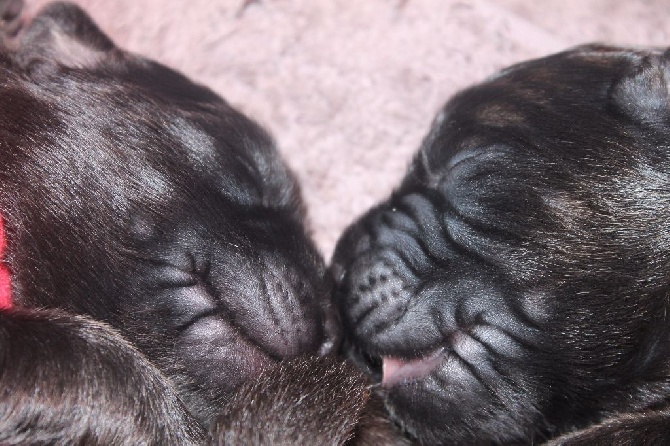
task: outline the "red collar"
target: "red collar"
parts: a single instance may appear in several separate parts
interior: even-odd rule
[[[5,251],[6,245],[5,231],[4,228],[3,220],[0,216],[0,309],[12,308],[11,283],[11,278],[9,270],[3,259]]]

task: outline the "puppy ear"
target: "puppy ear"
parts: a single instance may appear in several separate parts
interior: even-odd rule
[[[41,70],[46,67],[93,68],[115,48],[114,43],[103,33],[86,13],[76,4],[58,2],[49,4],[39,12],[18,37],[17,61],[32,72],[37,67]]]
[[[627,116],[643,123],[654,124],[659,124],[666,120],[670,114],[670,98],[668,84],[670,80],[670,50],[666,50],[664,53],[647,55],[614,85],[611,94],[615,104]]]

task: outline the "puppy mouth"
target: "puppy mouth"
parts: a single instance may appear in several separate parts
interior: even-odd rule
[[[378,383],[387,390],[395,386],[406,383],[420,380],[429,376],[447,359],[447,351],[444,347],[440,347],[433,350],[422,356],[415,358],[404,358],[387,354],[379,355],[373,354],[349,345],[349,358],[370,377],[372,381]]]
[[[440,348],[425,356],[414,359],[408,359],[396,358],[389,356],[382,356],[382,376],[381,383],[383,388],[389,388],[404,382],[419,380],[428,376],[446,359],[446,349]]]

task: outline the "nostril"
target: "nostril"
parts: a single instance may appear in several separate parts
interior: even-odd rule
[[[16,19],[20,16],[24,6],[23,0],[11,0],[0,3],[0,20],[4,22],[11,22]]]
[[[341,284],[345,277],[346,271],[343,265],[339,263],[334,263],[329,267],[330,277],[336,285]]]
[[[326,336],[326,337],[320,346],[317,352],[318,356],[326,356],[335,355],[339,349],[340,342],[338,337],[332,337]]]
[[[343,332],[342,325],[335,307],[328,300],[322,308],[322,314],[323,340],[318,349],[318,356],[324,356],[334,354],[339,354],[341,350],[343,342]]]

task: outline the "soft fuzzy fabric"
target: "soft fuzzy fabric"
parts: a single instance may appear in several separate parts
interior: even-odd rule
[[[356,2],[347,0],[77,0],[119,45],[162,61],[210,87],[268,127],[302,183],[315,239],[327,258],[343,228],[367,208],[385,196],[398,181],[439,106],[455,91],[482,79],[508,64],[554,52],[580,43],[595,41],[631,45],[668,45],[670,4],[664,0],[631,1],[627,0],[368,0]],[[27,0],[32,9],[46,2]]]

